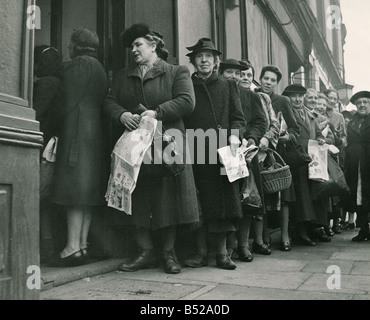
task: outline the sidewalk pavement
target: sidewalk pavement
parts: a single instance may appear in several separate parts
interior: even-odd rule
[[[256,255],[253,262],[247,263],[235,260],[238,269],[231,271],[223,270],[215,267],[215,260],[210,258],[210,266],[196,269],[183,268],[181,274],[171,275],[164,273],[162,269],[153,269],[134,272],[122,272],[116,271],[119,263],[124,260],[115,259],[103,261],[75,268],[56,269],[42,268],[43,287],[40,295],[42,300],[370,300],[370,241],[359,243],[352,242],[351,238],[358,233],[358,229],[350,231],[344,231],[339,235],[335,235],[330,243],[318,243],[316,247],[294,245],[291,252],[283,252],[279,250],[280,231],[272,233],[272,255],[268,256]],[[340,268],[340,278],[327,269],[331,266],[336,266]],[[327,282],[334,284],[336,288],[328,289]]]

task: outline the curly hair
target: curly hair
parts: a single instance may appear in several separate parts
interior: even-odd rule
[[[165,48],[165,44],[163,40],[159,34],[155,32],[152,32],[143,37],[149,44],[155,44],[156,46],[156,52],[159,58],[164,59],[162,60],[167,61],[169,55],[169,51]]]
[[[260,77],[260,81],[262,79],[266,72],[271,72],[276,74],[277,76],[277,83],[279,83],[282,78],[282,74],[280,70],[277,66],[272,65],[268,65],[264,67],[263,67],[261,71]]]
[[[37,77],[54,76],[61,78],[62,70],[62,56],[58,50],[53,47],[46,45],[40,45],[35,47],[34,52],[34,72]]]

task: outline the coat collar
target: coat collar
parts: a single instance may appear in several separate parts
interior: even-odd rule
[[[214,72],[205,80],[202,79],[197,76],[197,73],[193,73],[192,78],[194,85],[206,85],[212,82],[217,80],[218,79],[218,75],[217,72]]]
[[[148,79],[152,79],[157,77],[162,74],[166,72],[165,67],[166,63],[164,60],[160,59],[145,75],[143,81],[145,81]],[[139,67],[137,66],[129,71],[128,73],[128,77],[137,77],[141,78],[141,72]]]
[[[353,119],[348,123],[348,127],[349,127],[358,134],[366,128],[369,128],[370,126],[370,115],[366,116],[363,120],[362,125],[361,123],[361,128],[359,128],[359,123],[361,122],[362,118],[362,116],[361,118],[357,112],[353,117]]]

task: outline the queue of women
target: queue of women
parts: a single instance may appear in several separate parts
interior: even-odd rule
[[[50,109],[38,118],[47,138],[58,136],[58,146],[54,182],[49,201],[65,207],[67,214],[67,244],[53,259],[54,266],[73,266],[85,263],[89,253],[87,242],[92,214],[103,203],[107,179],[104,175],[103,151],[106,144],[112,148],[123,133],[137,130],[143,117],[153,118],[161,122],[166,130],[175,129],[183,133],[183,140],[187,143],[186,129],[220,132],[216,141],[207,140],[204,144],[195,137],[193,149],[195,153],[203,153],[205,160],[186,163],[180,174],[169,176],[152,176],[150,164],[142,164],[132,196],[132,215],[126,216],[124,222],[133,227],[134,240],[138,250],[133,259],[119,266],[120,271],[133,271],[155,267],[161,262],[166,273],[180,273],[182,267],[203,267],[209,264],[209,235],[213,237],[216,256],[216,266],[230,271],[236,268],[235,260],[252,263],[255,254],[271,255],[271,238],[268,232],[268,215],[279,215],[281,231],[280,250],[290,251],[295,244],[315,246],[317,241],[329,242],[334,233],[340,233],[344,227],[353,228],[355,212],[360,233],[352,240],[361,242],[370,238],[368,219],[370,208],[370,167],[370,91],[357,92],[350,100],[357,108],[357,113],[340,112],[337,92],[333,90],[323,93],[295,84],[287,86],[281,95],[275,91],[283,76],[277,66],[267,65],[260,71],[258,90],[251,90],[257,72],[249,61],[221,60],[222,54],[209,38],[201,38],[188,48],[187,55],[195,71],[191,76],[188,67],[167,64],[168,53],[162,35],[143,24],[134,24],[122,34],[124,47],[130,48],[136,67],[119,72],[109,92],[104,69],[97,58],[99,40],[96,33],[84,28],[73,31],[69,47],[71,60],[58,75],[44,74],[50,80],[43,93],[40,86],[35,86],[35,97],[44,97],[34,101],[36,113],[40,116],[42,103],[49,103]],[[350,194],[343,196],[318,196],[313,194],[307,164],[291,168],[292,182],[289,187],[273,194],[266,193],[262,185],[260,156],[255,156],[248,166],[263,206],[253,209],[242,204],[241,193],[245,179],[230,182],[225,174],[221,174],[222,162],[217,158],[216,162],[210,160],[225,140],[234,153],[241,145],[258,147],[260,155],[273,150],[284,159],[288,145],[299,145],[307,152],[309,140],[316,140],[319,145],[334,144],[340,151],[340,156],[335,157],[346,176]],[[189,236],[195,239],[195,255],[179,261],[175,249],[177,229],[180,225],[189,226]],[[38,72],[45,58],[51,66],[61,59],[56,49],[47,47],[35,57]],[[103,141],[103,117],[108,119],[112,125],[109,144]],[[160,235],[159,244],[151,238],[154,230]],[[55,102],[57,92],[63,92],[63,98]]]

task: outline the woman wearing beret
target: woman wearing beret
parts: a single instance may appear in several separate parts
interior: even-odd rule
[[[311,191],[311,185],[308,176],[308,164],[297,168],[293,168],[292,172],[294,187],[295,199],[295,215],[296,235],[295,242],[310,246],[316,246],[315,242],[311,240],[308,234],[310,232],[309,227],[311,227],[310,223],[314,222],[323,225],[327,225],[327,213],[329,209],[329,202],[327,198],[314,200]],[[304,106],[304,96],[308,89],[298,84],[293,84],[286,87],[282,95],[289,97],[296,120],[300,128],[300,134],[297,138],[297,143],[301,145],[306,152],[308,151],[308,140],[317,140],[319,144],[324,144],[325,142],[314,116]]]
[[[202,213],[202,225],[196,232],[198,251],[197,255],[185,261],[186,265],[192,267],[200,267],[208,264],[207,233],[213,233],[216,249],[216,263],[219,268],[233,270],[236,266],[227,253],[226,244],[226,236],[228,231],[236,231],[238,221],[242,216],[240,196],[239,181],[230,183],[227,176],[222,172],[223,168],[217,156],[217,149],[229,143],[233,153],[240,143],[243,136],[245,123],[237,83],[231,80],[219,79],[217,69],[221,52],[217,50],[211,40],[207,38],[201,38],[194,46],[188,47],[190,60],[196,70],[192,77],[196,100],[196,105],[193,113],[186,117],[185,122],[186,128],[210,134],[211,138],[207,140],[196,137],[194,145],[194,176],[199,195]]]
[[[183,138],[183,145],[186,146],[185,135],[185,130],[182,118],[193,111],[195,102],[194,93],[189,71],[185,66],[177,66],[166,63],[168,52],[165,48],[165,44],[160,34],[150,30],[145,24],[134,24],[123,33],[123,42],[125,47],[129,47],[136,63],[136,68],[120,70],[110,93],[105,100],[105,112],[111,120],[114,128],[121,134],[125,130],[134,131],[139,125],[140,117],[147,116],[157,119],[165,130],[178,130]],[[165,272],[173,274],[181,272],[181,267],[174,248],[176,236],[176,226],[182,224],[191,224],[199,221],[196,191],[191,164],[185,166],[184,170],[178,176],[160,177],[153,177],[151,173],[154,165],[142,163],[135,190],[132,195],[132,216],[125,216],[126,222],[134,226],[134,238],[139,251],[132,261],[119,265],[119,271],[133,271],[150,268],[158,263],[152,238],[152,231],[157,231],[161,238],[161,257],[163,261]],[[112,140],[114,144],[119,136]]]
[[[64,108],[60,108],[56,117],[61,125],[57,134],[59,141],[57,151],[57,158],[55,176],[54,203],[66,207],[68,232],[67,243],[56,262],[59,266],[79,264],[85,259],[80,258],[87,255],[87,239],[93,211],[98,211],[99,207],[104,205],[105,180],[103,169],[103,138],[101,118],[104,98],[107,92],[107,78],[103,67],[97,58],[97,51],[99,44],[99,39],[95,32],[85,28],[74,30],[71,36],[69,47],[70,56],[72,60],[65,65],[63,78],[64,102]]]
[[[369,223],[368,216],[370,212],[370,123],[370,91],[362,91],[353,95],[350,101],[357,107],[357,113],[354,114],[352,119],[348,124],[348,144],[346,149],[345,166],[345,175],[351,194],[343,201],[345,209],[350,212],[357,212],[357,219],[356,224],[361,228],[358,235],[351,240],[356,241],[361,241],[370,240]]]

